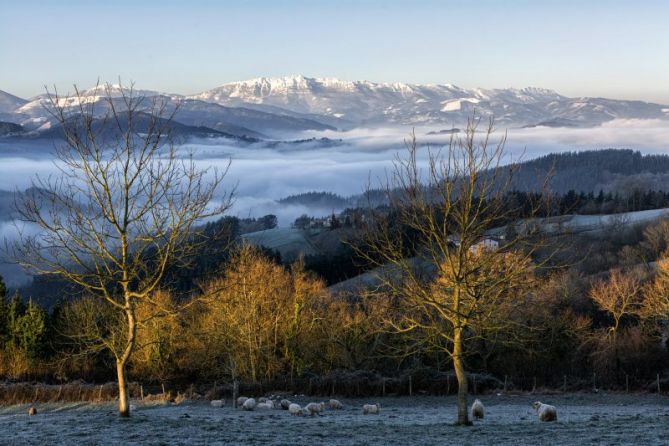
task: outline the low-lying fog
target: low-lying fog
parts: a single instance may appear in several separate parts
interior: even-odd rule
[[[261,144],[234,146],[221,139],[193,141],[180,147],[184,154],[191,153],[203,167],[214,166],[225,168],[229,159],[233,160],[226,181],[228,187],[237,186],[236,200],[231,214],[243,217],[256,217],[271,213],[277,215],[280,226],[288,226],[300,214],[327,215],[334,209],[308,209],[302,206],[279,205],[276,200],[294,194],[310,191],[327,191],[346,196],[362,193],[368,183],[375,187],[379,185],[396,156],[405,150],[404,141],[410,137],[412,129],[407,127],[374,129],[358,129],[346,132],[316,132],[294,136],[294,138],[328,138],[342,142],[324,147],[318,141],[298,144],[282,143],[269,146]],[[631,148],[647,153],[665,153],[669,145],[669,121],[649,120],[617,120],[595,128],[581,129],[545,128],[509,129],[506,143],[508,160],[526,160],[554,152],[610,148]],[[0,190],[24,189],[30,186],[31,179],[36,175],[46,176],[57,173],[49,155],[53,149],[52,144],[44,141],[24,141],[17,143],[0,141]],[[430,135],[427,133],[449,128],[416,128],[415,133],[419,144],[438,148],[449,142],[450,134]],[[0,240],[12,233],[6,209],[0,209]],[[421,150],[421,161],[425,161],[427,150]],[[503,131],[497,131],[497,139],[503,135]]]

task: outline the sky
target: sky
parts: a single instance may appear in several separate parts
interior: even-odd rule
[[[137,88],[188,94],[210,89],[227,82],[265,76],[302,75],[382,82],[449,83],[468,88],[545,87],[569,96],[598,96],[621,99],[636,99],[669,104],[669,1],[478,0],[410,1],[343,0],[337,1],[240,0],[236,1],[173,0],[50,0],[0,0],[0,89],[25,98],[39,94],[47,84],[66,92],[74,84],[88,88],[98,79],[134,81]]]

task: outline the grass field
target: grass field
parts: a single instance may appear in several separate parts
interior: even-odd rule
[[[616,444],[669,445],[669,398],[650,394],[583,394],[558,395],[480,396],[486,407],[486,418],[470,427],[457,427],[452,424],[456,414],[454,397],[382,398],[378,400],[382,408],[380,415],[362,415],[361,405],[372,401],[342,400],[346,408],[339,411],[326,410],[321,417],[294,417],[281,410],[245,412],[231,407],[228,400],[223,408],[214,408],[204,401],[177,405],[137,404],[137,409],[130,420],[118,419],[113,404],[55,404],[38,406],[38,416],[28,417],[26,405],[0,408],[0,444],[187,444],[300,445],[490,445],[494,444],[539,445]],[[558,411],[558,422],[540,423],[529,406],[535,400],[554,404]],[[301,404],[319,399],[295,398]]]

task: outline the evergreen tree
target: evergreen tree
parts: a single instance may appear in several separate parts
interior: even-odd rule
[[[40,358],[45,351],[46,320],[46,316],[43,310],[30,299],[22,315],[18,317],[16,325],[17,332],[16,335],[17,345],[29,358],[34,359]]]

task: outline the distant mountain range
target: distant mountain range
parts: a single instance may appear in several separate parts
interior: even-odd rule
[[[542,123],[582,127],[595,126],[616,118],[629,119],[669,119],[669,106],[638,101],[613,100],[600,98],[569,98],[551,90],[535,88],[512,89],[464,89],[450,84],[434,85],[424,85],[400,83],[377,83],[366,81],[344,81],[328,78],[310,78],[302,76],[278,78],[260,78],[239,82],[234,82],[190,97],[194,99],[233,106],[251,104],[284,108],[299,113],[332,117],[356,126],[367,125],[402,124],[408,125],[441,124],[461,125],[474,110],[483,115],[493,115],[500,124],[511,126],[530,126]]]
[[[361,126],[426,125],[460,127],[474,111],[483,116],[494,115],[499,125],[510,127],[593,127],[614,119],[654,119],[669,120],[669,106],[647,102],[586,97],[570,98],[551,90],[535,88],[511,89],[464,89],[450,84],[426,85],[399,83],[377,83],[366,81],[345,81],[329,78],[308,78],[301,75],[277,78],[261,78],[225,84],[217,88],[188,96],[161,93],[149,90],[139,90],[136,94],[166,101],[169,109],[179,103],[181,108],[176,116],[177,122],[197,129],[196,134],[204,128],[233,137],[276,139],[311,130],[345,130]],[[54,122],[45,109],[46,102],[43,95],[28,100],[0,91],[0,121],[21,125],[25,136],[32,136],[49,130]],[[100,87],[82,91],[87,100],[98,101],[104,94]],[[61,98],[61,105],[76,107],[76,97]],[[115,97],[122,94],[116,85],[113,90]]]

